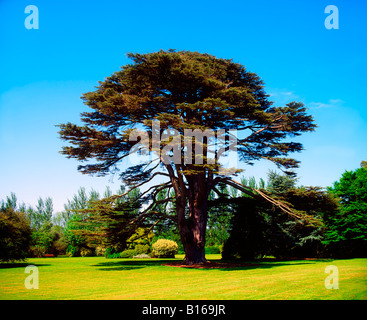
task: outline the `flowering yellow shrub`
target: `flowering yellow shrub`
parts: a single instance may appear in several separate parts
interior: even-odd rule
[[[178,250],[178,246],[176,242],[171,240],[165,239],[160,239],[152,245],[152,252],[154,256],[162,258],[165,257],[173,257],[173,259],[176,253],[177,255]]]

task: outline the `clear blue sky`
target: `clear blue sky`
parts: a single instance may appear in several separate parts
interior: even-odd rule
[[[144,1],[76,1],[0,0],[0,199],[4,199],[11,192],[15,192],[19,200],[34,206],[38,197],[51,196],[56,211],[62,210],[64,203],[82,186],[102,192],[107,184],[114,190],[118,190],[119,182],[116,178],[101,178],[85,176],[77,171],[78,163],[59,154],[63,142],[59,140],[55,125],[69,121],[79,124],[79,113],[86,110],[80,98],[82,93],[93,90],[98,80],[102,80],[128,62],[126,52],[144,53],[170,48],[203,52],[224,58],[232,58],[260,76],[276,104],[283,104],[293,100],[304,102],[320,127],[314,132],[305,134],[301,139],[306,150],[294,156],[303,162],[298,170],[299,184],[325,186],[331,185],[346,170],[356,169],[367,156],[367,61],[367,1],[359,0],[240,1]],[[39,10],[39,30],[27,30],[24,24],[27,15],[24,11],[27,5],[36,5]],[[339,10],[339,29],[326,29],[323,22],[327,16],[324,12],[326,5],[336,5]],[[261,162],[248,169],[245,174],[265,178],[267,170],[273,167]]]

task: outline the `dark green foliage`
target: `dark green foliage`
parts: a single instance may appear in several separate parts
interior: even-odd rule
[[[137,219],[137,213],[142,204],[139,200],[140,191],[136,189],[126,194],[121,193],[98,201],[95,201],[92,208],[86,211],[88,215],[87,222],[98,226],[93,232],[85,235],[90,239],[94,238],[96,242],[100,241],[107,247],[113,247],[120,252],[130,248],[128,246],[135,247],[133,243],[136,239],[130,239],[139,229],[141,222]],[[139,239],[147,235],[145,232],[136,236],[137,244],[142,244],[145,239]],[[136,218],[135,223],[133,223]]]
[[[106,249],[105,256],[107,258],[132,258],[137,255],[144,254],[146,254],[150,252],[150,247],[147,243],[146,245],[136,245],[134,249],[127,249],[121,252],[118,252],[115,248],[111,248],[111,247]]]
[[[66,224],[65,233],[69,247],[68,251],[70,255],[78,255],[82,248],[95,250],[96,247],[105,248],[109,247],[114,248],[115,252],[121,252],[130,245],[126,242],[138,227],[135,225],[128,225],[132,218],[136,215],[136,211],[139,206],[135,201],[136,195],[140,193],[137,189],[128,195],[122,196],[123,192],[123,188],[120,189],[117,195],[112,195],[111,191],[107,188],[104,195],[106,198],[100,200],[99,194],[93,190],[88,197],[83,187],[78,192],[65,208],[65,218]]]
[[[55,254],[53,246],[54,243],[57,239],[58,235],[52,227],[52,226],[51,222],[43,224],[38,230],[33,231],[32,236],[32,246],[36,247],[35,250],[34,256],[41,256],[46,253],[50,253]]]
[[[68,244],[62,227],[57,225],[53,224],[52,220],[53,208],[53,204],[52,199],[48,197],[44,199],[39,198],[36,207],[34,208],[30,206],[28,208],[24,203],[18,206],[16,194],[11,193],[10,197],[7,197],[5,201],[1,201],[0,207],[3,208],[3,212],[10,209],[18,213],[22,213],[28,224],[31,231],[31,237],[30,248],[26,250],[28,257],[41,257],[47,253],[56,255],[65,254]]]
[[[41,198],[38,199],[37,205],[35,209],[31,208],[29,208],[28,212],[28,216],[30,220],[32,228],[36,230],[40,229],[44,224],[50,224],[53,211],[53,204],[52,199],[49,197],[44,200]]]
[[[211,246],[206,246],[205,249],[205,253],[208,254],[220,254],[222,251],[223,246],[221,245],[213,245]]]
[[[144,228],[140,227],[135,230],[135,231],[130,238],[127,239],[126,244],[128,249],[134,249],[139,253],[148,253],[151,245],[153,241],[154,235],[149,228]]]
[[[231,225],[230,236],[223,246],[222,259],[238,259],[251,260],[270,253],[268,243],[269,245],[270,240],[267,236],[268,227],[266,219],[262,211],[262,206],[255,199],[248,197],[244,197],[238,200],[234,206],[234,214],[231,221]]]
[[[222,256],[227,259],[236,258],[251,260],[265,256],[274,256],[280,259],[310,257],[325,255],[325,248],[322,242],[323,238],[323,230],[322,217],[325,215],[334,216],[338,211],[337,201],[325,191],[317,187],[303,187],[295,188],[291,182],[283,184],[278,182],[289,181],[288,177],[270,172],[268,186],[277,186],[272,196],[289,205],[300,218],[291,218],[276,207],[270,206],[267,202],[255,201],[251,196],[236,200],[234,216],[231,222],[232,228],[230,232],[230,237],[224,246]],[[301,218],[307,216],[308,222]]]
[[[134,256],[141,254],[148,254],[151,250],[151,245],[153,241],[154,235],[149,228],[144,228],[138,227],[129,239],[126,240],[126,249],[120,253],[120,258],[131,258]],[[116,251],[121,246],[115,246]]]
[[[5,201],[3,199],[1,202],[0,207],[0,211],[5,212],[5,210],[10,209],[16,210],[18,206],[17,202],[17,198],[15,194],[15,193],[12,192],[10,195],[10,198],[8,195]]]
[[[325,255],[325,248],[322,243],[324,227],[322,217],[326,214],[332,215],[336,214],[338,209],[336,200],[324,190],[318,187],[299,187],[290,189],[281,195],[282,200],[290,204],[295,211],[303,213],[311,218],[308,220],[313,222],[309,223],[301,219],[297,219],[293,220],[279,212],[270,218],[271,224],[271,230],[275,230],[275,236],[270,239],[273,247],[272,251],[272,255],[283,259],[296,257],[300,258],[309,257],[319,257]]]
[[[118,257],[123,258],[133,258],[131,257],[138,255],[136,254],[141,254],[136,250],[132,249],[129,249],[122,251],[119,255]],[[141,253],[143,253],[142,251]]]
[[[231,205],[227,203],[219,203],[213,206],[209,206],[207,227],[206,234],[206,245],[207,247],[206,252],[217,250],[213,249],[208,248],[213,246],[218,248],[223,245],[229,236],[230,223],[233,213],[233,209]],[[222,195],[222,197],[229,198],[231,189],[228,189],[225,184],[221,184],[218,186],[218,190]],[[209,201],[213,200],[217,197],[213,191],[209,196]]]
[[[88,248],[89,247],[85,247],[80,250],[80,256],[82,257],[86,257],[95,256],[95,252],[94,249]]]
[[[81,210],[86,209],[91,206],[92,201],[97,199],[101,196],[97,193],[93,189],[88,196],[85,188],[81,186],[78,190],[76,194],[74,194],[72,200],[68,199],[67,203],[64,206],[64,210],[60,214],[60,225],[66,227],[68,221],[75,215],[81,213]]]
[[[296,183],[296,179],[290,176],[286,175],[281,175],[274,171],[269,171],[268,175],[268,179],[267,190],[271,193],[275,195],[279,195],[285,192],[294,187]]]
[[[29,223],[26,218],[24,213],[15,211],[13,206],[8,206],[5,208],[4,206],[0,211],[0,261],[7,261],[24,260],[27,256],[28,251],[30,247],[31,241],[31,229]]]
[[[107,249],[106,247],[105,253],[105,257],[107,258],[111,258],[116,254],[120,254],[112,247],[108,247]]]
[[[70,245],[69,244],[66,250],[66,254],[71,257],[76,257],[80,256],[81,248],[76,246]]]
[[[148,243],[144,245],[142,244],[140,244],[136,245],[134,249],[137,253],[138,254],[148,254],[150,251],[150,246]]]
[[[367,257],[367,169],[363,168],[359,168],[354,171],[346,171],[342,176],[329,190],[332,194],[340,199],[340,205],[339,212],[334,215],[326,214],[324,217],[326,227],[325,236],[325,243],[329,245],[332,254],[339,257]]]
[[[83,247],[87,246],[87,242],[86,237],[83,236],[80,231],[84,228],[86,227],[80,223],[83,222],[83,217],[80,215],[74,215],[73,217],[69,219],[66,226],[65,231],[64,231],[67,238],[68,246],[66,252],[66,253],[71,256],[79,256],[80,252]]]
[[[66,235],[65,236],[64,228],[61,227],[57,225],[54,225],[53,227],[55,231],[56,235],[55,239],[53,243],[53,250],[54,254],[59,255],[65,255],[68,245],[68,239]]]

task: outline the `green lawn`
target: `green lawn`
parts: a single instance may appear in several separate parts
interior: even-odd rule
[[[155,259],[142,260],[128,259],[106,259],[102,257],[87,257],[83,258],[48,258],[28,259],[25,263],[11,264],[0,264],[0,299],[157,299],[217,299],[221,300],[256,299],[367,299],[367,259],[329,260],[305,260],[281,262],[264,262],[252,265],[221,269],[203,269],[183,268],[161,265],[170,259]],[[37,265],[39,272],[39,289],[26,289],[24,283],[26,278],[29,274],[24,273],[26,265]],[[337,266],[339,271],[339,289],[326,289],[324,283],[326,276],[325,267],[329,265]],[[221,259],[219,255],[206,255],[209,260]],[[181,255],[174,260],[182,259]]]

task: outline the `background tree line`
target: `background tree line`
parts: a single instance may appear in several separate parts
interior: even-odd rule
[[[224,184],[219,186],[216,193],[211,192],[209,199],[208,223],[206,233],[206,253],[222,253],[223,259],[243,259],[248,260],[273,257],[281,259],[312,257],[365,257],[367,253],[367,175],[366,162],[362,161],[361,167],[353,171],[346,171],[336,183],[327,188],[296,186],[296,178],[270,171],[266,182],[262,178],[257,182],[254,177],[241,179],[243,185],[262,190],[267,194],[288,204],[300,218],[289,216],[267,202],[263,202]],[[19,202],[14,192],[0,203],[0,261],[20,260],[29,257],[41,257],[46,254],[78,256],[104,255],[108,257],[130,257],[134,255],[151,252],[152,243],[161,238],[173,240],[178,244],[179,253],[183,253],[183,248],[174,218],[175,208],[174,204],[163,202],[159,205],[160,200],[172,196],[173,191],[161,190],[155,198],[158,204],[143,222],[138,213],[142,208],[142,191],[136,189],[125,195],[125,189],[122,185],[115,194],[108,187],[102,195],[93,189],[88,193],[83,187],[65,204],[62,212],[54,213],[52,198],[39,198],[36,207],[31,207]],[[309,216],[307,223],[302,219]],[[149,211],[149,205],[144,210]]]

